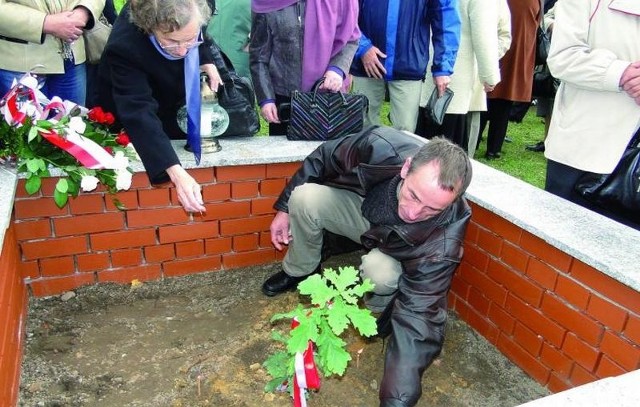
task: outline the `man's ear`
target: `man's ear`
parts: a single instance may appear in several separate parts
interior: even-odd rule
[[[405,179],[408,173],[411,164],[412,158],[413,157],[408,157],[405,161],[401,169],[400,175],[402,179]]]

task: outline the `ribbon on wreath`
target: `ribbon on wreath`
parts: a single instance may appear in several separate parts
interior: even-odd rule
[[[307,348],[303,353],[299,352],[295,354],[294,363],[295,373],[293,382],[293,403],[294,407],[307,407],[306,398],[306,393],[307,389],[320,389],[320,379],[318,370],[314,358],[313,342],[309,340]],[[299,324],[298,320],[294,318],[291,325],[291,329],[295,329]]]
[[[37,79],[27,72],[9,91],[3,98],[0,107],[7,123],[12,126],[21,126],[29,116],[33,122],[40,120],[58,121],[68,112],[78,107],[82,111],[81,107],[69,101],[63,101],[56,96],[50,100],[37,89]],[[75,157],[83,166],[92,169],[116,169],[115,158],[100,145],[70,129],[66,132],[64,137],[53,130],[46,130],[38,132],[44,139]],[[53,117],[48,116],[55,112]]]

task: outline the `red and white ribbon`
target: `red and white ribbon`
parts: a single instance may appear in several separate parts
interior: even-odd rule
[[[320,389],[320,379],[317,367],[314,358],[314,345],[312,341],[309,341],[307,348],[303,353],[298,352],[295,356],[294,363],[295,371],[293,387],[294,385],[294,392],[293,401],[294,407],[307,407],[306,398],[306,393],[307,389]],[[298,320],[294,318],[291,325],[292,329],[295,329],[299,324]]]

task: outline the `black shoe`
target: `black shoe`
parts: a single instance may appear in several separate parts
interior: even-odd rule
[[[534,144],[524,146],[526,150],[536,152],[544,152],[545,150],[545,146],[544,141],[541,141]]]
[[[304,280],[312,274],[319,273],[321,270],[321,265],[318,266],[311,274],[303,276],[297,277],[290,276],[283,270],[280,271],[268,278],[262,285],[262,292],[267,296],[271,297],[289,291],[296,290],[298,283]]]
[[[488,160],[492,160],[501,158],[501,153],[499,152],[496,153],[488,152],[485,154],[485,158]]]

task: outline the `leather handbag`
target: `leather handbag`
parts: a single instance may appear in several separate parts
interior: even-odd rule
[[[535,67],[534,71],[532,91],[532,97],[537,98],[554,98],[560,82],[559,80],[553,77],[547,65],[543,64]]]
[[[291,98],[290,117],[287,132],[287,140],[311,140],[320,141],[339,138],[349,134],[361,131],[363,127],[364,115],[368,108],[368,100],[365,95],[324,92],[320,92],[319,89],[325,78],[316,81],[310,92],[292,91]]]
[[[84,30],[83,35],[87,62],[91,64],[98,64],[105,47],[112,28],[111,24],[107,20],[105,16],[102,13],[99,18],[94,22],[94,26],[88,30]]]
[[[603,174],[587,173],[578,179],[574,187],[575,191],[586,200],[606,209],[614,211],[635,222],[640,222],[640,129],[638,129],[625,150],[619,162],[611,174]]]
[[[450,89],[446,87],[444,94],[441,96],[438,95],[438,88],[436,87],[431,94],[424,111],[427,119],[431,122],[437,125],[442,125],[447,109],[455,93]]]
[[[226,110],[229,115],[229,127],[218,137],[233,136],[254,136],[260,129],[260,122],[256,108],[255,93],[250,79],[237,74],[229,58],[221,51],[219,51],[224,63],[224,67],[217,65],[224,86],[220,86],[218,92],[218,103]]]
[[[536,34],[536,44],[535,65],[545,65],[549,52],[551,41],[550,35],[547,31],[544,22],[544,5],[542,0],[540,2],[540,11],[539,15],[540,23],[537,29]]]

